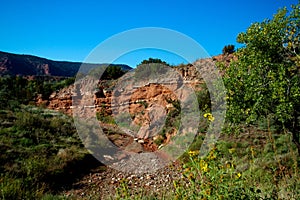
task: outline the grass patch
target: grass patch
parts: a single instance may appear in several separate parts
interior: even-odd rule
[[[50,195],[44,197],[44,195],[50,192],[54,192],[60,187],[73,179],[76,175],[73,168],[78,167],[80,162],[87,161],[88,154],[81,143],[73,124],[72,119],[59,113],[25,106],[21,106],[20,109],[13,111],[15,112],[1,110],[0,118],[1,125],[0,132],[0,197],[3,199],[61,199]],[[66,178],[61,180],[62,175]]]

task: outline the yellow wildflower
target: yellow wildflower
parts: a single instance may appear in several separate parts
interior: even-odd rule
[[[202,116],[204,116],[205,119],[206,117],[209,121],[213,122],[211,121],[215,121],[213,120],[215,119],[211,113],[206,113]]]
[[[209,154],[208,158],[209,160],[213,160],[216,159],[217,156],[215,152],[212,150]]]
[[[200,160],[200,167],[203,172],[208,172],[208,163],[203,160]]]
[[[187,153],[191,156],[194,156],[199,154],[199,150],[195,150],[197,151],[190,151]]]
[[[240,173],[238,173],[236,176],[237,180],[238,179],[243,175]]]

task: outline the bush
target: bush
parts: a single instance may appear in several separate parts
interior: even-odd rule
[[[235,46],[233,45],[226,45],[223,49],[222,51],[223,55],[227,54],[231,54],[235,52]]]
[[[6,127],[2,127],[2,122],[0,125],[0,149],[2,153],[0,155],[0,198],[9,199],[40,199],[47,192],[52,191],[52,187],[59,185],[54,178],[64,176],[70,172],[67,167],[70,163],[79,162],[87,154],[83,148],[80,140],[70,118],[58,113],[52,113],[30,107],[24,107],[15,112],[9,111],[1,111],[0,120],[4,119],[10,122]],[[60,151],[66,152],[61,156]]]
[[[164,61],[160,60],[162,59],[154,58],[149,58],[148,60],[144,60],[138,65],[146,64],[155,63],[162,64],[168,66],[170,65]]]
[[[300,75],[299,66],[300,56],[294,48],[299,45],[300,38],[299,31],[299,24],[300,20],[299,9],[300,4],[293,6],[293,10],[289,13],[286,8],[278,11],[271,20],[266,20],[260,23],[255,23],[250,26],[247,31],[238,35],[237,40],[245,46],[236,53],[238,60],[230,64],[224,76],[224,82],[228,92],[228,101],[227,118],[233,123],[239,123],[256,124],[263,119],[272,119],[272,126],[292,133],[294,142],[298,149],[300,156],[300,92],[299,88],[300,82]]]

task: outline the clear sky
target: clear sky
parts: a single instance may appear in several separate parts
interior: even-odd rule
[[[111,36],[130,29],[145,27],[159,27],[171,29],[185,34],[201,44],[210,55],[216,55],[221,53],[223,47],[228,44],[236,45],[236,37],[238,33],[245,31],[252,22],[260,22],[266,18],[270,18],[279,8],[296,4],[299,0],[228,0],[224,1],[210,0],[150,0],[104,0],[86,0],[82,1],[72,0],[18,0],[1,0],[0,5],[0,51],[24,54],[31,54],[55,60],[76,61],[84,61],[85,57],[100,43]],[[178,64],[181,60],[160,51],[145,50],[130,53],[117,60],[133,67],[147,57],[158,57],[172,64]],[[118,48],[118,44],[111,48]]]

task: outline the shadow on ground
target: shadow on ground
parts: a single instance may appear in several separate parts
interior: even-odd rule
[[[90,154],[87,154],[85,157],[80,160],[74,160],[69,162],[60,172],[46,176],[44,180],[44,182],[45,182],[49,184],[49,188],[51,192],[58,193],[65,190],[70,190],[68,189],[74,188],[74,183],[79,180],[86,175],[90,173],[93,169],[97,169],[101,171],[105,171],[106,170],[106,166],[100,162],[94,157]]]

